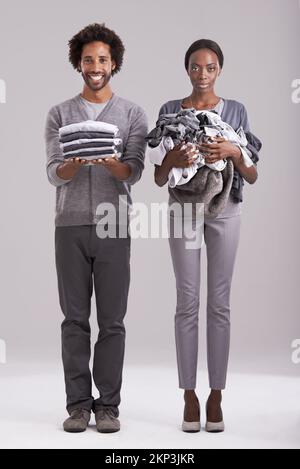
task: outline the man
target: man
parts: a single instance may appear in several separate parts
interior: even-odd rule
[[[128,234],[114,237],[98,237],[96,228],[100,221],[99,205],[110,202],[118,210],[120,198],[127,198],[131,205],[130,186],[139,180],[144,169],[145,137],[147,133],[147,125],[145,113],[140,107],[114,94],[110,85],[110,78],[120,70],[123,61],[124,47],[120,38],[103,24],[96,23],[87,26],[69,41],[69,59],[74,68],[82,75],[84,82],[82,93],[50,109],[47,118],[45,135],[46,141],[48,179],[56,188],[55,249],[60,305],[65,318],[62,324],[62,353],[69,418],[63,424],[65,432],[78,432],[86,430],[93,409],[98,432],[114,432],[120,430],[119,411],[125,337],[123,320],[126,312],[129,283],[130,238]],[[64,158],[63,147],[59,129],[70,124],[79,123],[92,120],[115,125],[119,130],[118,138],[122,140],[121,155],[119,159],[114,156],[100,159],[96,155],[91,164],[74,151],[69,158]],[[89,367],[90,353],[90,307],[94,284],[99,334],[94,350],[93,377],[100,396],[94,400],[92,393],[92,379]],[[79,138],[76,142],[79,147],[83,139]],[[79,132],[79,137],[86,136],[85,132]]]

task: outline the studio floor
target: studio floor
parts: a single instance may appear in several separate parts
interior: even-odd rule
[[[269,375],[252,375],[229,373],[228,378],[228,385],[223,394],[223,412],[226,429],[224,433],[209,434],[204,431],[205,418],[204,411],[208,390],[206,373],[200,370],[197,391],[202,409],[201,424],[201,432],[192,434],[183,433],[180,429],[183,409],[182,391],[177,388],[176,369],[165,367],[155,367],[125,366],[123,377],[122,400],[120,408],[121,431],[113,434],[101,434],[97,432],[93,416],[86,432],[78,434],[67,434],[62,429],[62,423],[66,416],[64,397],[64,384],[60,363],[17,363],[0,365],[0,388],[1,392],[0,415],[0,448],[87,448],[123,449],[142,448],[183,448],[187,449],[204,448],[300,448],[300,378]]]

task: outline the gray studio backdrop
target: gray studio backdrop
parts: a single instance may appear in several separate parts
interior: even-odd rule
[[[69,65],[67,42],[79,29],[92,22],[103,22],[119,34],[126,46],[123,70],[112,81],[114,92],[139,104],[147,111],[150,128],[154,125],[160,105],[167,100],[183,97],[190,93],[190,85],[183,66],[184,54],[189,45],[198,38],[212,38],[221,44],[225,57],[224,68],[216,89],[219,95],[241,101],[246,105],[252,129],[262,140],[264,145],[259,166],[259,179],[255,185],[245,187],[241,238],[232,289],[232,329],[230,370],[299,374],[300,366],[292,362],[292,341],[300,337],[299,318],[299,148],[298,144],[300,104],[293,97],[293,81],[300,78],[300,8],[297,0],[234,0],[209,2],[200,0],[132,1],[30,1],[0,0],[0,74],[2,94],[6,90],[5,102],[0,100],[1,208],[1,302],[0,339],[5,342],[7,364],[12,360],[60,359],[60,324],[62,317],[59,306],[54,258],[54,218],[55,188],[48,183],[45,170],[44,128],[47,111],[50,107],[79,93],[82,88],[82,79]],[[175,364],[173,321],[175,309],[175,285],[167,239],[139,239],[132,242],[132,278],[127,317],[127,363]],[[153,169],[147,160],[142,179],[132,190],[135,202],[162,202],[167,200],[167,188],[156,188],[153,179]],[[205,365],[205,312],[206,294],[205,257],[203,255],[200,320],[200,365]],[[92,326],[96,331],[95,309],[93,305]]]

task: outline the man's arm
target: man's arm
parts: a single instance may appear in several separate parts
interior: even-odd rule
[[[52,107],[48,113],[46,121],[45,134],[47,161],[46,169],[49,182],[55,186],[58,187],[69,182],[77,171],[75,165],[70,162],[66,162],[60,147],[59,139],[60,117],[56,107]]]
[[[121,180],[131,185],[135,184],[141,177],[144,166],[146,143],[145,139],[147,135],[148,127],[146,115],[144,111],[140,107],[136,107],[133,112],[133,116],[131,120],[128,138],[126,144],[123,154],[119,161],[119,175],[122,179]]]

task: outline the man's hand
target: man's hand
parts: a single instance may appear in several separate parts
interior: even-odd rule
[[[107,168],[108,169],[115,167],[116,163],[118,163],[118,161],[115,155],[113,155],[110,157],[94,159],[93,158],[92,163],[96,165],[99,164]]]
[[[58,176],[63,179],[67,180],[72,179],[77,172],[79,168],[87,163],[88,161],[84,159],[77,157],[73,157],[75,158],[69,158],[65,160],[65,162],[58,166],[56,171]]]
[[[100,158],[92,160],[92,163],[96,165],[101,165],[105,167],[111,174],[119,180],[124,180],[128,178],[131,174],[131,168],[127,163],[119,161],[115,155],[105,158]]]

